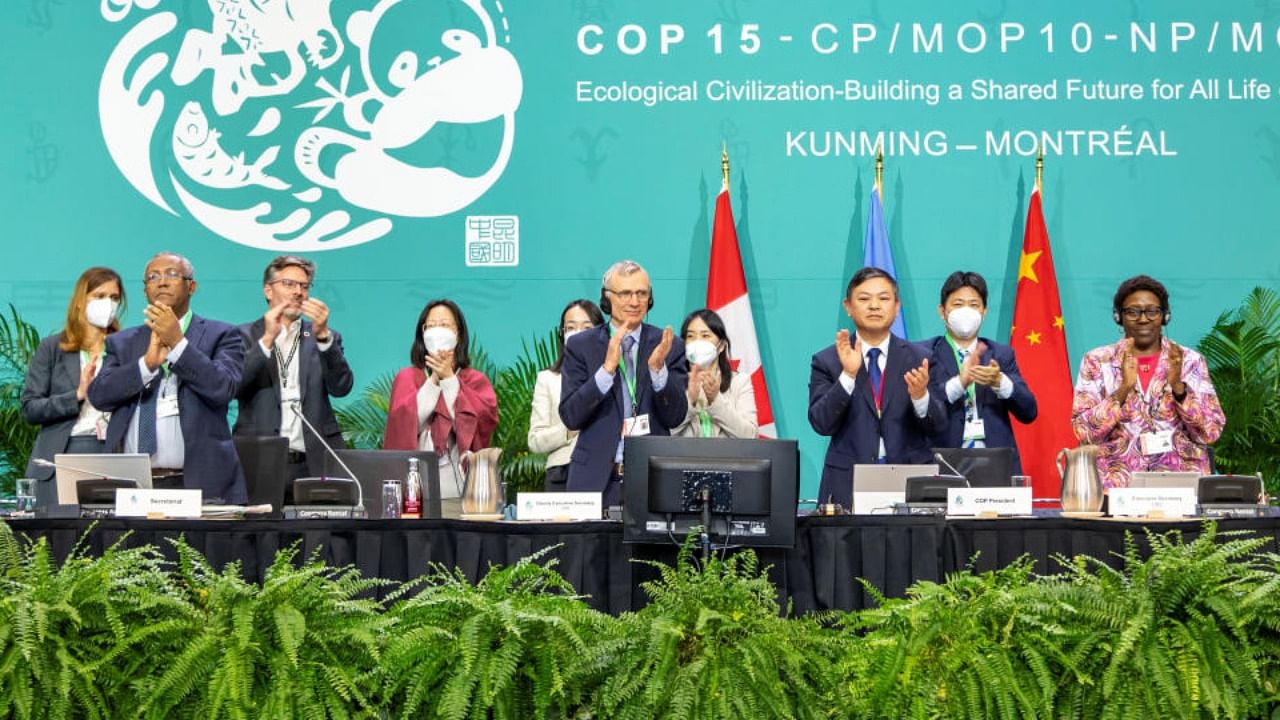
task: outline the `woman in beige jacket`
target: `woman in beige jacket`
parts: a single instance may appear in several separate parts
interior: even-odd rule
[[[604,316],[595,303],[587,299],[578,299],[569,303],[562,312],[557,332],[558,358],[552,366],[539,372],[535,382],[527,442],[529,449],[533,452],[547,454],[544,490],[550,492],[564,491],[567,477],[567,469],[578,432],[568,430],[561,421],[558,410],[561,398],[561,378],[560,371],[564,356],[564,344],[572,334],[604,324]]]
[[[729,358],[730,344],[723,321],[715,311],[704,308],[692,312],[684,321],[681,331],[689,364],[688,389],[689,408],[684,422],[672,431],[672,435],[687,437],[718,437],[757,438],[758,426],[754,392],[750,376],[733,371]]]

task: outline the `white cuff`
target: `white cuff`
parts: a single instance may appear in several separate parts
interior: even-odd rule
[[[997,398],[1003,399],[1008,399],[1014,393],[1014,385],[1009,377],[1005,374],[1001,373],[1001,378],[999,386],[996,391]]]
[[[840,384],[848,394],[852,394],[855,388],[856,384],[855,378],[849,376],[847,373],[841,372],[839,379]]]
[[[966,390],[963,386],[958,375],[948,380],[945,387],[948,403],[953,403],[957,401],[966,394]]]
[[[920,399],[912,399],[913,408],[917,417],[922,418],[927,417],[930,397],[927,389],[925,393]]]

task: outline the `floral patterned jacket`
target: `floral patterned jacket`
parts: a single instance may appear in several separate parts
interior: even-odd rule
[[[1207,474],[1210,470],[1207,447],[1218,439],[1225,424],[1225,418],[1214,390],[1204,358],[1192,349],[1182,346],[1183,358],[1182,378],[1187,394],[1181,403],[1176,402],[1167,382],[1169,339],[1162,338],[1162,351],[1147,393],[1143,393],[1139,383],[1122,406],[1112,396],[1120,385],[1123,375],[1121,364],[1124,340],[1092,350],[1082,360],[1075,386],[1072,414],[1072,428],[1080,442],[1099,446],[1097,468],[1105,487],[1127,487],[1132,471],[1195,471]],[[1172,430],[1173,452],[1144,456],[1140,442],[1142,433]]]

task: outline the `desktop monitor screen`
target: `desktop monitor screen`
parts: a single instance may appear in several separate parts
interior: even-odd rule
[[[711,539],[725,544],[764,547],[793,547],[798,489],[798,443],[793,440],[768,440],[717,438],[682,438],[647,436],[626,439],[624,449],[624,543],[680,543],[693,528],[702,524],[703,495],[711,500]]]
[[[941,455],[944,460],[952,466],[955,470],[947,469],[945,464],[941,466],[944,473],[958,472],[973,487],[1008,487],[1012,486],[1013,466],[1013,448],[933,448],[934,452]]]

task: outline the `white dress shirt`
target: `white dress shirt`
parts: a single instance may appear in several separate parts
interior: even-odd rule
[[[302,326],[301,320],[295,320],[285,326],[278,334],[274,342],[278,359],[273,359],[271,350],[260,337],[257,345],[268,359],[277,363],[281,381],[280,393],[281,401],[281,419],[280,434],[288,439],[290,451],[305,452],[304,428],[300,416],[289,406],[295,402],[301,402],[301,390],[299,376],[299,367],[301,363],[301,340],[299,336]],[[321,352],[327,350],[332,344],[332,334],[326,342],[316,342]],[[290,359],[290,352],[295,341],[300,344]],[[287,358],[289,365],[284,365]]]

